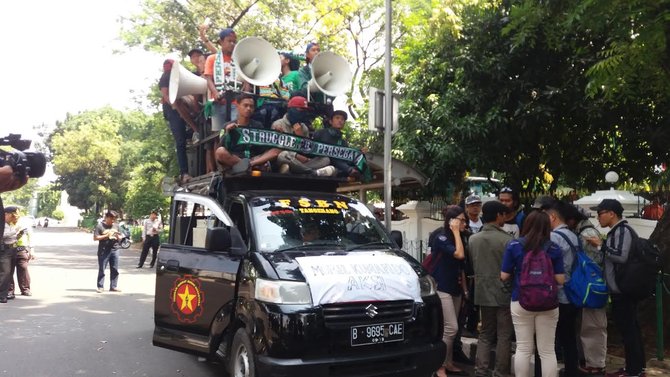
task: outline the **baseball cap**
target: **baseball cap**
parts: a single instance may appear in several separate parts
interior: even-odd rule
[[[224,28],[226,29],[222,29],[219,33],[219,39],[221,40],[230,35],[235,34],[235,31],[231,28]]]
[[[478,195],[472,194],[473,195],[469,195],[465,200],[465,205],[469,205],[477,203],[481,203],[482,201],[480,197]]]
[[[20,209],[16,206],[5,206],[4,209],[5,213],[17,213],[19,210]]]
[[[542,195],[543,196],[538,196],[531,207],[533,209],[537,209],[544,210],[550,208],[554,204],[555,200],[554,198],[550,196]]]
[[[512,211],[509,207],[496,200],[490,200],[483,204],[482,209],[482,216],[495,219],[495,216],[500,213],[508,213]]]
[[[308,109],[309,108],[308,103],[305,97],[297,96],[291,98],[288,102],[288,108]]]
[[[619,201],[615,199],[603,199],[598,205],[590,208],[592,210],[599,212],[604,210],[611,211],[615,213],[619,216],[621,216],[623,212],[623,207]]]
[[[340,115],[344,117],[344,120],[347,120],[348,118],[348,116],[346,112],[342,110],[335,110],[332,114],[331,120],[335,115]]]

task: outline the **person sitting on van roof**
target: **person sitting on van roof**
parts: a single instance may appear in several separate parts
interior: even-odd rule
[[[344,138],[342,131],[348,117],[346,112],[341,110],[335,110],[331,116],[330,127],[326,127],[319,130],[314,134],[314,140],[330,144],[341,146],[348,147],[348,143]],[[342,177],[350,176],[355,178],[359,178],[361,174],[357,168],[352,164],[346,161],[332,158],[331,163],[337,170],[337,176]],[[367,153],[367,148],[365,147],[360,150],[364,153]]]

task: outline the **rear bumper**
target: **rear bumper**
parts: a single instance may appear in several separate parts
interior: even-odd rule
[[[442,365],[446,351],[445,343],[439,342],[407,347],[391,352],[363,353],[359,355],[354,355],[342,357],[328,357],[313,359],[282,359],[259,355],[257,359],[257,375],[262,376],[285,377],[291,376],[296,377],[307,376],[334,377],[344,376],[351,377],[391,376],[404,377],[424,377],[429,376]]]

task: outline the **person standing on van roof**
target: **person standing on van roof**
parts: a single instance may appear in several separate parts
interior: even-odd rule
[[[503,227],[505,231],[513,235],[514,238],[518,238],[522,227],[525,216],[520,205],[520,200],[518,192],[507,186],[501,189],[498,195],[498,200],[512,210]]]
[[[468,219],[468,223],[471,233],[476,233],[480,231],[483,225],[480,215],[482,211],[482,200],[478,195],[472,194],[465,199],[465,211]]]
[[[621,293],[615,279],[616,266],[627,263],[633,246],[633,236],[631,229],[623,218],[623,207],[619,201],[614,199],[604,199],[595,207],[591,207],[591,210],[597,211],[598,220],[601,227],[610,228],[605,241],[597,237],[586,238],[587,242],[595,246],[600,247],[605,259],[605,265],[604,276],[608,286],[612,303],[611,312],[621,336],[625,351],[625,367],[615,372],[606,374],[606,377],[646,376],[644,369],[646,365],[644,348],[637,313],[639,300],[634,297]]]

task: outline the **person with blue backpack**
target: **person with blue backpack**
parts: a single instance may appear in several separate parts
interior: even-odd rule
[[[606,302],[600,307],[583,307],[581,314],[581,326],[579,330],[579,336],[584,364],[579,366],[580,375],[601,375],[605,374],[607,350],[607,307]],[[600,270],[602,278],[603,260],[603,254],[600,249],[586,241],[590,238],[600,238],[601,234],[591,222],[589,212],[581,207],[572,206],[572,210],[566,221],[568,225],[579,237],[583,251],[586,255]]]
[[[503,256],[500,278],[504,281],[512,279],[511,314],[517,341],[514,365],[514,374],[519,377],[531,377],[530,365],[536,341],[541,361],[542,377],[557,377],[558,370],[554,344],[559,313],[558,306],[558,285],[563,284],[565,280],[563,259],[560,248],[550,240],[551,224],[548,215],[541,211],[532,211],[525,220],[520,238],[509,243]]]
[[[567,295],[565,286],[561,286],[558,293],[559,305],[559,318],[557,326],[557,332],[558,344],[563,352],[563,359],[565,366],[564,376],[578,376],[578,371],[579,361],[577,343],[577,320],[580,314],[580,307],[571,302]],[[570,230],[565,222],[568,215],[570,204],[562,201],[556,201],[546,212],[550,219],[552,230],[550,238],[561,250],[566,284],[570,281],[573,270],[573,263],[577,257],[577,251],[575,247],[579,242],[578,238],[575,233]]]

